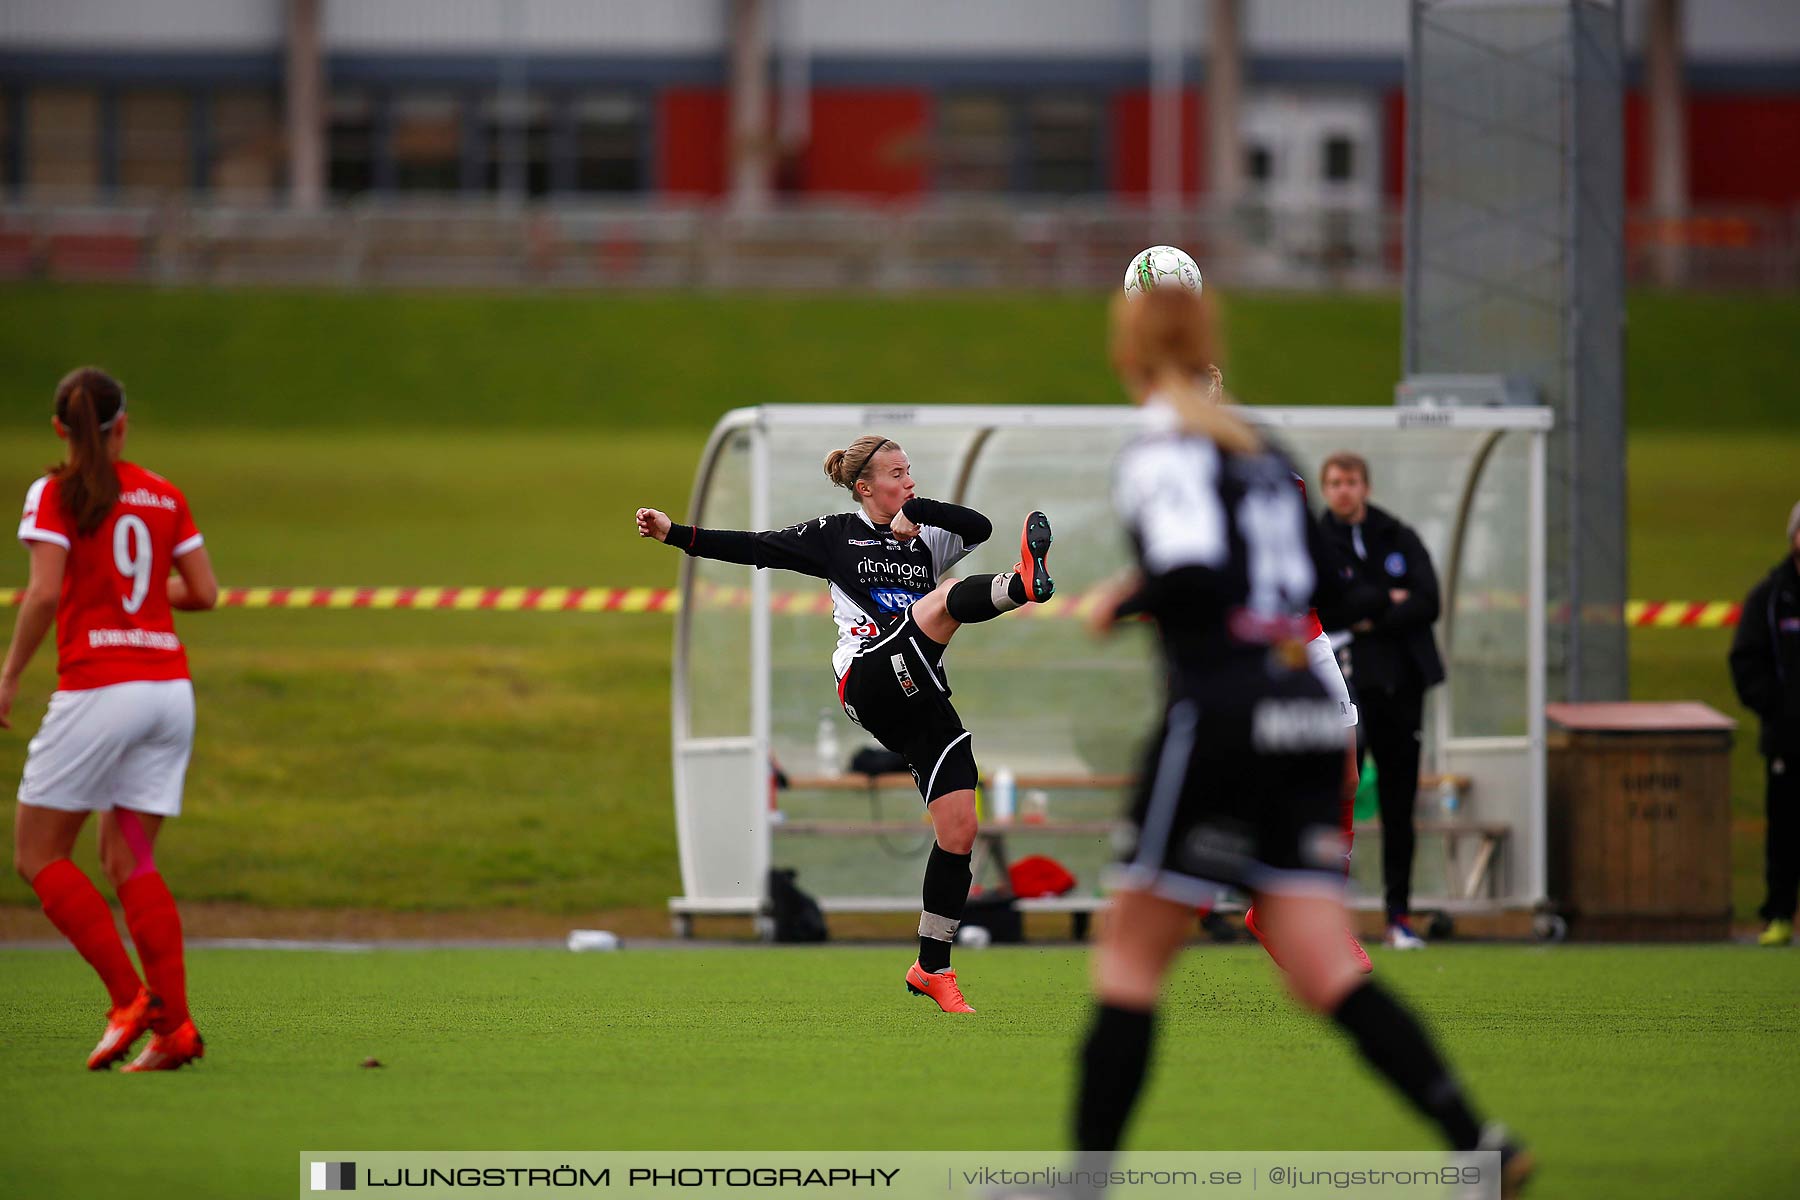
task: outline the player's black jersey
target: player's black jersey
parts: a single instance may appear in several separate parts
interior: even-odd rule
[[[915,497],[904,506],[905,514],[921,528],[918,537],[903,542],[894,537],[888,525],[875,525],[863,511],[827,514],[784,529],[749,533],[673,525],[667,541],[692,555],[767,568],[785,569],[828,580],[839,637],[832,661],[834,676],[841,677],[866,639],[877,637],[919,598],[933,590],[942,574],[991,534],[991,524],[979,513],[964,507]]]
[[[1269,676],[1272,647],[1288,645],[1280,669],[1305,669],[1305,657],[1292,652],[1311,635],[1305,612],[1316,601],[1334,600],[1335,574],[1317,570],[1318,540],[1287,458],[1276,449],[1250,454],[1227,453],[1206,437],[1161,432],[1130,443],[1119,455],[1114,480],[1114,504],[1131,538],[1145,583],[1133,606],[1152,615],[1159,627],[1173,689],[1182,693],[1254,691]]]

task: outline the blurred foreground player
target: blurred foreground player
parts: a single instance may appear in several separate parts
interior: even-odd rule
[[[1354,799],[1359,781],[1359,760],[1356,728],[1359,718],[1330,641],[1318,619],[1316,610],[1308,609],[1306,650],[1310,666],[1339,708],[1341,722],[1348,730],[1340,802],[1340,827],[1344,837],[1343,870],[1348,877],[1354,833]],[[1195,261],[1178,247],[1163,245],[1146,248],[1133,258],[1126,271],[1122,294],[1131,299],[1159,290],[1183,290],[1197,297],[1203,293],[1203,277]],[[1196,373],[1193,386],[1214,404],[1225,399],[1222,372],[1209,358],[1204,367],[1205,380]],[[1372,963],[1355,935],[1346,931],[1352,954],[1362,972],[1372,971]],[[1244,914],[1246,929],[1273,955],[1252,906]],[[1292,479],[1305,497],[1305,481],[1297,472]],[[1334,582],[1347,572],[1333,571],[1329,577]],[[1128,583],[1122,590],[1127,594],[1135,588]],[[1143,403],[1143,396],[1134,396],[1134,402]]]
[[[123,1058],[146,1029],[152,1038],[126,1071],[173,1070],[203,1055],[203,1043],[188,1013],[180,915],[152,857],[162,820],[179,814],[194,730],[194,697],[185,652],[174,631],[171,609],[206,610],[215,605],[218,585],[184,496],[171,482],[121,458],[128,425],[123,389],[102,371],[84,367],[66,376],[56,389],[53,428],[69,445],[68,461],[30,486],[18,532],[31,557],[29,581],[0,676],[0,728],[7,728],[22,673],[54,622],[57,631],[58,683],[24,765],[16,812],[15,867],[40,898],[47,916],[100,975],[112,1001],[105,1033],[87,1061],[97,1071]],[[118,896],[145,974],[140,981],[100,891],[68,857],[86,818],[98,812],[101,863]]]
[[[1111,878],[1114,897],[1095,957],[1097,1008],[1081,1054],[1075,1135],[1085,1171],[1106,1170],[1143,1085],[1162,980],[1184,940],[1192,904],[1217,880],[1252,894],[1262,930],[1298,1001],[1336,1021],[1374,1066],[1460,1151],[1492,1149],[1501,1153],[1504,1195],[1515,1194],[1531,1170],[1531,1158],[1496,1125],[1483,1125],[1424,1030],[1405,1008],[1360,970],[1345,941],[1338,802],[1343,746],[1338,709],[1307,665],[1302,613],[1318,591],[1317,534],[1292,483],[1292,465],[1229,412],[1210,403],[1194,382],[1211,359],[1211,325],[1199,297],[1173,289],[1113,304],[1112,356],[1126,389],[1155,413],[1161,429],[1126,446],[1117,465],[1114,500],[1143,572],[1138,604],[1156,621],[1164,654],[1168,696],[1129,812],[1131,843]]]

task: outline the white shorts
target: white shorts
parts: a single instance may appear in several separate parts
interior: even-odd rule
[[[179,815],[195,725],[194,695],[190,679],[159,681],[135,681],[86,690],[53,692],[38,734],[31,739],[17,798],[21,803],[68,811],[108,811],[116,806],[168,817]]]
[[[1358,723],[1357,708],[1350,698],[1347,686],[1328,635],[1322,633],[1307,644],[1307,652],[1310,668],[1315,676],[1324,686],[1329,698],[1337,703],[1344,727],[1355,727]]]

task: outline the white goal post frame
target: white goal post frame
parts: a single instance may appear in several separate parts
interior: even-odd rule
[[[696,560],[683,555],[679,570],[671,694],[673,792],[683,894],[668,901],[679,931],[699,915],[764,916],[773,824],[768,815],[770,746],[770,580],[768,571],[749,570],[749,727],[742,737],[693,737],[689,678]],[[1368,431],[1436,428],[1489,433],[1464,482],[1452,529],[1450,562],[1440,563],[1444,642],[1448,658],[1457,590],[1456,562],[1476,487],[1490,451],[1503,435],[1515,433],[1527,438],[1526,732],[1522,737],[1438,738],[1431,765],[1439,772],[1456,770],[1483,756],[1509,755],[1521,762],[1525,795],[1521,844],[1510,849],[1518,884],[1489,910],[1535,909],[1547,902],[1546,693],[1548,643],[1546,598],[1547,438],[1555,417],[1548,407],[1244,407],[1235,411],[1253,424],[1270,429]],[[722,451],[736,434],[749,435],[750,528],[770,528],[770,434],[811,427],[838,437],[872,428],[895,429],[959,426],[972,431],[964,462],[955,475],[959,495],[988,435],[998,430],[1099,428],[1111,431],[1144,423],[1142,410],[1117,406],[930,405],[926,406],[774,405],[731,409],[716,423],[700,456],[686,517],[699,524]],[[1451,688],[1438,687],[1428,714],[1439,729],[1451,729]]]

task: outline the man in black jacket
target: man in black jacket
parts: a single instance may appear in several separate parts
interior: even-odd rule
[[[1323,534],[1343,552],[1364,583],[1385,588],[1393,604],[1381,615],[1352,626],[1350,682],[1376,772],[1382,830],[1387,942],[1396,949],[1417,949],[1426,945],[1410,925],[1410,885],[1415,843],[1413,816],[1418,787],[1425,690],[1445,680],[1445,672],[1431,629],[1440,612],[1438,582],[1428,552],[1414,531],[1394,516],[1368,503],[1370,480],[1366,459],[1342,450],[1326,458],[1321,470],[1321,485],[1328,511],[1321,518]]]
[[[1786,946],[1791,939],[1800,883],[1800,504],[1796,504],[1787,522],[1788,556],[1751,590],[1744,603],[1728,660],[1739,700],[1761,720],[1760,750],[1766,760],[1766,900],[1759,913],[1769,923],[1758,941],[1765,946]]]

